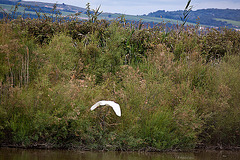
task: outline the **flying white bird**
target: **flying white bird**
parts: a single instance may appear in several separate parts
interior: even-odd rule
[[[91,111],[95,109],[99,106],[105,106],[103,105],[110,106],[111,106],[116,114],[117,116],[121,116],[121,112],[120,105],[116,103],[113,101],[107,101],[103,100],[101,101],[100,101],[95,104],[91,107]]]

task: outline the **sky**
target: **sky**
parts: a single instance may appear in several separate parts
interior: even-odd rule
[[[158,10],[173,11],[180,10],[184,10],[185,7],[188,1],[189,0],[26,0],[29,1],[36,1],[41,2],[56,3],[61,4],[63,3],[76,6],[85,8],[87,3],[90,3],[92,9],[96,9],[97,7],[101,5],[100,10],[100,11],[112,13],[117,13],[135,15],[140,15],[147,14],[151,12],[154,12]],[[190,5],[193,5],[193,10],[211,8],[227,9],[225,8],[234,9],[240,9],[240,0],[192,0]]]

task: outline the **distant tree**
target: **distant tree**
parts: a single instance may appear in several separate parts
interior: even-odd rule
[[[164,12],[161,10],[154,12],[149,13],[147,16],[156,17],[168,18],[170,19],[181,20],[180,16],[181,17],[184,18],[187,14],[188,16],[187,22],[196,23],[197,21],[197,19],[199,19],[198,22],[199,23],[202,25],[206,25],[220,27],[226,26],[231,27],[233,27],[233,25],[226,22],[218,21],[217,22],[216,18],[229,20],[240,21],[240,9],[199,9],[201,10],[191,11],[191,14],[188,15],[187,9],[185,12],[185,16],[183,16],[184,11],[181,10],[177,11],[168,11]]]

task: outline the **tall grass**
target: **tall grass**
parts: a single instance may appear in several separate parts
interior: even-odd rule
[[[151,28],[143,28],[133,24],[127,24],[122,21],[115,20],[111,22],[96,19],[87,21],[67,21],[60,23],[39,18],[34,20],[26,19],[27,20],[18,19],[6,22],[1,21],[0,28],[0,71],[0,143],[16,144],[26,146],[44,145],[50,147],[77,147],[83,149],[130,150],[144,149],[149,150],[177,149],[193,148],[200,143],[204,143],[208,145],[238,146],[240,141],[240,121],[239,66],[240,32],[226,29],[219,31],[213,29],[201,34],[196,28],[189,26],[181,31],[166,29],[164,25]],[[122,117],[117,117],[111,109],[100,108],[90,113],[90,106],[96,102],[103,99],[115,101],[120,104],[122,111]],[[105,117],[103,126],[101,117]]]

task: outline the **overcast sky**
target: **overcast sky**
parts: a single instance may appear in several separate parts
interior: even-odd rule
[[[43,2],[56,3],[60,4],[63,3],[76,6],[85,8],[86,4],[86,3],[90,2],[91,8],[96,9],[100,4],[101,6],[100,10],[104,12],[117,13],[136,15],[149,14],[147,13],[153,12],[159,10],[173,11],[174,10],[183,10],[186,5],[188,1],[189,0],[26,0],[29,1],[38,1]],[[225,8],[234,9],[240,9],[240,0],[192,0],[193,10],[200,9],[210,8],[214,8],[227,9]]]

